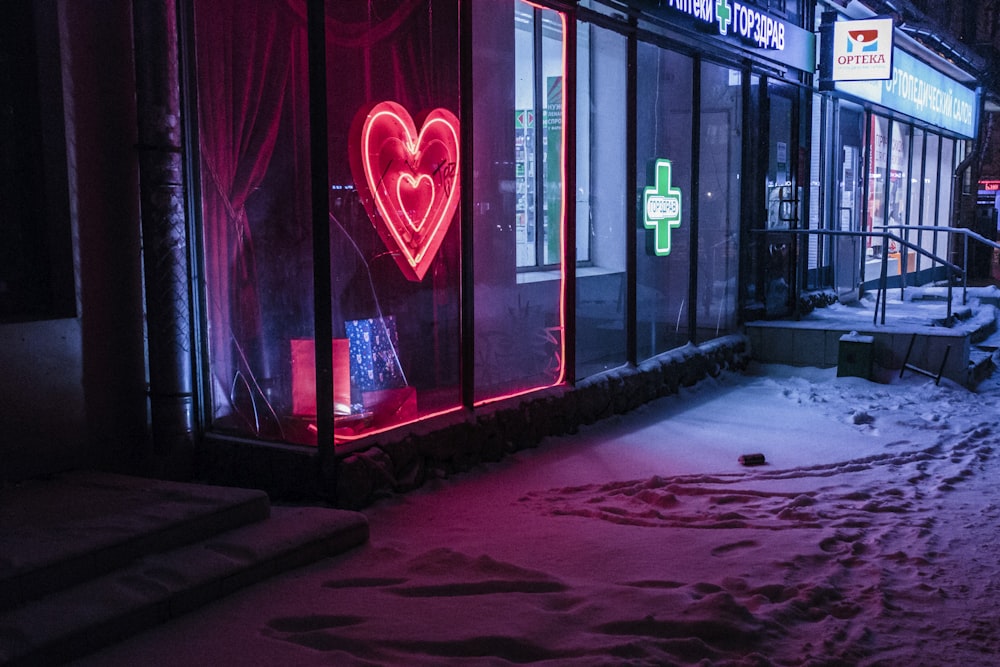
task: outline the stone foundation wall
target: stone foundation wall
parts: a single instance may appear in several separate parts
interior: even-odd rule
[[[208,481],[261,488],[277,500],[321,500],[342,508],[360,509],[381,497],[413,490],[429,479],[444,477],[470,469],[484,462],[494,462],[515,451],[537,446],[545,437],[575,433],[580,426],[628,412],[652,400],[676,393],[681,386],[690,386],[725,369],[742,371],[751,360],[748,338],[733,334],[699,346],[689,345],[634,367],[625,367],[582,381],[575,386],[551,388],[425,422],[377,436],[351,452],[328,459],[319,471],[314,450],[212,438],[205,443],[202,470]]]

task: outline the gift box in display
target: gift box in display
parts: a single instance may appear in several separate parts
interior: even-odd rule
[[[351,320],[345,323],[346,334],[349,341],[350,357],[350,374],[352,390],[356,392],[378,391],[405,387],[407,383],[398,358],[398,339],[395,320],[391,315],[380,319]]]
[[[316,387],[315,346],[313,339],[292,339],[290,343],[292,390],[292,413],[296,416],[315,417],[317,413]],[[333,339],[332,344],[333,368],[334,410],[335,415],[349,414],[351,410],[351,393],[349,367],[349,341],[345,339]]]

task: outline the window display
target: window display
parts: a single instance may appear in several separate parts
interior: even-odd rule
[[[310,188],[306,6],[303,0],[256,0],[249,2],[196,2],[195,12],[205,268],[214,427],[256,437],[311,444],[316,439],[315,356],[317,348],[333,353],[335,439],[346,440],[459,406],[460,259],[459,199],[458,8],[454,0],[415,0],[375,14],[368,2],[328,2],[326,8],[330,254],[334,341],[315,345],[313,297],[314,272]]]
[[[459,4],[453,0],[404,0],[375,13],[368,2],[327,2],[325,12],[330,276],[315,275],[312,233],[307,14],[304,0],[256,0],[245,2],[197,0],[195,14],[203,238],[212,429],[260,438],[308,444],[317,442],[316,356],[318,349],[332,353],[335,441],[344,442],[462,406],[462,212],[463,132],[473,132],[476,209],[473,213],[475,268],[474,369],[475,401],[485,401],[563,381],[564,311],[561,266],[564,221],[563,54],[565,16],[524,2],[478,3],[472,8],[474,40],[496,40],[501,49],[474,54],[473,69],[486,72],[474,85],[476,128],[461,127],[459,85]],[[333,341],[315,341],[313,286],[317,280],[330,280]],[[529,278],[517,270],[521,265],[547,271]],[[518,34],[533,45],[525,52],[513,47]],[[500,72],[503,85],[481,85]],[[526,251],[527,234],[535,241]]]

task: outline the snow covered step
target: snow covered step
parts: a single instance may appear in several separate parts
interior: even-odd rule
[[[996,368],[994,353],[990,351],[979,349],[974,347],[970,352],[968,374],[968,378],[965,385],[969,387],[975,387],[984,380],[992,375]]]
[[[105,574],[148,554],[169,550],[269,517],[270,503],[266,493],[255,490],[180,483],[81,470],[30,481],[0,489],[0,611]]]
[[[287,508],[273,508],[271,517],[168,552],[148,554],[113,572],[0,613],[0,665],[54,664],[80,657],[288,569],[343,552],[368,541],[368,521],[361,513],[313,507]]]

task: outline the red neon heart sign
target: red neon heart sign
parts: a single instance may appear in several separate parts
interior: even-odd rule
[[[414,281],[422,280],[437,253],[454,217],[459,197],[459,126],[457,118],[449,111],[438,107],[426,115],[419,130],[405,108],[394,102],[385,101],[375,105],[368,113],[360,115],[351,136],[351,164],[356,187],[370,219],[406,277]]]

